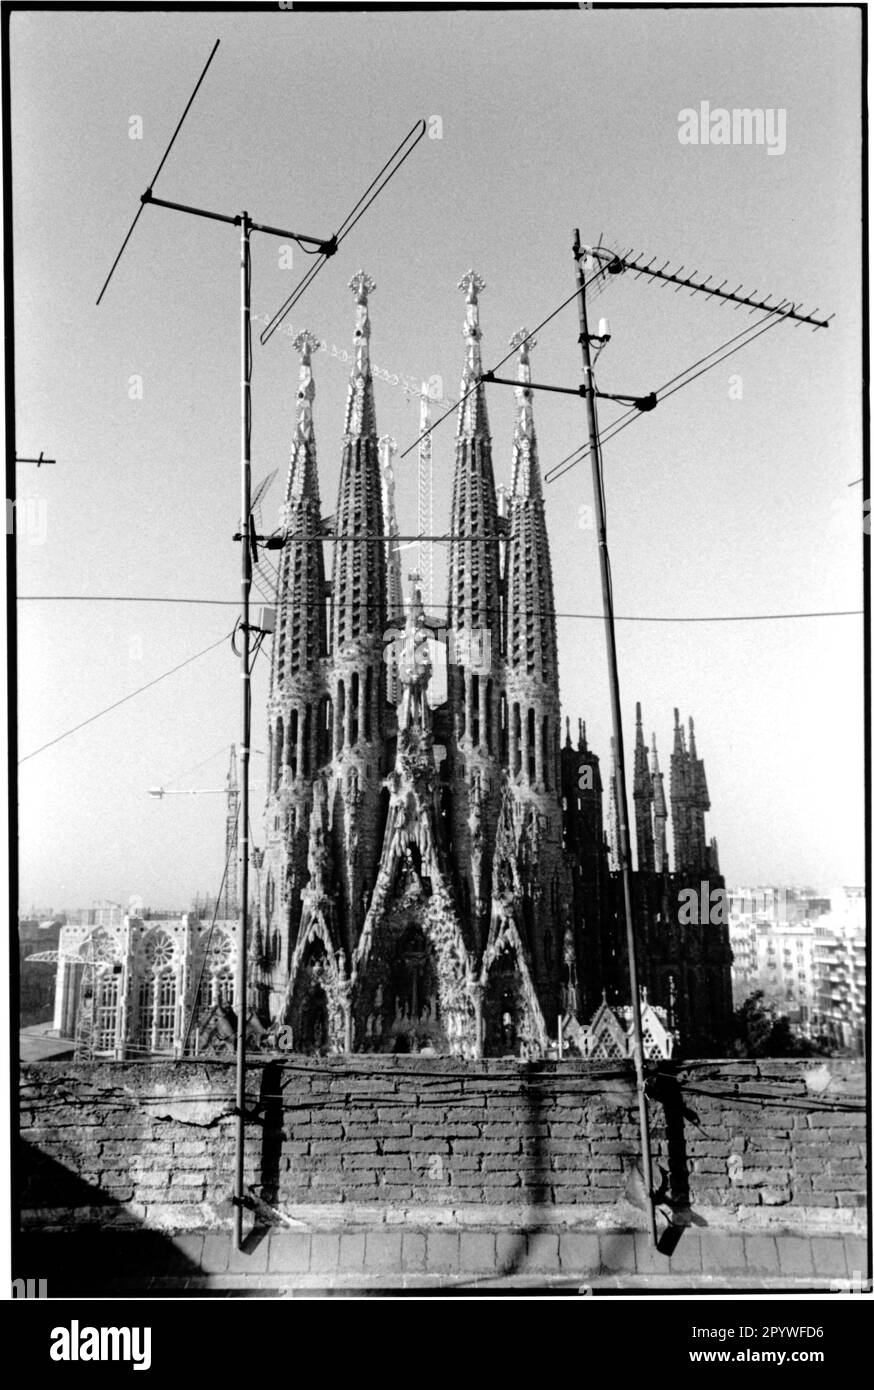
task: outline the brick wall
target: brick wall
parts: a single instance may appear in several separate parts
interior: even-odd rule
[[[250,1122],[247,1133],[246,1179],[263,1215],[298,1212],[324,1223],[408,1219],[413,1222],[559,1223],[629,1229],[644,1222],[635,1200],[639,1137],[636,1097],[630,1068],[596,1063],[454,1062],[444,1058],[355,1056],[351,1059],[253,1061],[249,1073]],[[221,1062],[135,1062],[80,1065],[59,1061],[26,1066],[22,1074],[20,1194],[24,1223],[31,1228],[137,1226],[174,1231],[223,1227],[230,1221],[234,1132],[232,1066]],[[657,1182],[663,1169],[674,1204],[691,1221],[750,1229],[861,1230],[866,1188],[865,1077],[861,1062],[790,1061],[690,1062],[660,1081],[650,1107]]]

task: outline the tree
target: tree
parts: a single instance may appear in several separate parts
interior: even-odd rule
[[[777,1013],[772,1003],[766,1002],[764,990],[756,990],[734,1014],[735,1048],[741,1056],[756,1057],[800,1057],[818,1055],[820,1050],[812,1042],[794,1033],[787,1015]]]

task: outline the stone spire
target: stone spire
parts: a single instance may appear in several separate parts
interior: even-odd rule
[[[455,649],[448,656],[449,769],[455,781],[452,804],[452,840],[460,868],[458,885],[463,919],[471,931],[471,944],[482,950],[487,933],[492,855],[499,800],[502,667],[501,656],[501,592],[497,508],[490,439],[483,386],[476,383],[481,369],[478,297],[485,284],[472,270],[459,282],[466,295],[465,341],[467,345],[461,392],[472,391],[460,410],[454,475],[449,563],[448,625]]]
[[[654,867],[653,818],[653,788],[647,749],[644,743],[641,708],[639,701],[636,706],[636,731],[633,791],[637,845],[637,867],[639,871],[652,872]]]
[[[265,824],[264,905],[265,940],[271,944],[273,1006],[280,1007],[287,983],[287,972],[300,921],[300,891],[306,879],[306,850],[313,777],[330,756],[324,664],[327,649],[326,592],[313,408],[315,393],[311,359],[319,340],[306,329],[293,340],[301,360],[285,500],[279,518],[285,542],[281,553],[268,706],[268,780]]]
[[[348,387],[344,432],[345,437],[360,438],[376,434],[376,429],[372,377],[369,350],[371,331],[369,312],[369,296],[376,288],[375,282],[360,269],[349,283],[349,288],[354,292],[356,299],[356,324],[354,336],[355,358]]]
[[[319,499],[313,414],[315,387],[311,364],[311,353],[320,346],[318,339],[308,330],[304,330],[294,338],[293,346],[301,356],[296,409],[296,422],[292,440],[290,461],[286,492],[286,502],[298,501],[307,498],[318,503]]]
[[[689,797],[689,823],[690,853],[695,869],[700,869],[702,873],[709,872],[712,866],[707,844],[705,826],[705,813],[711,808],[703,760],[698,758],[695,739],[694,720],[690,715],[689,720],[688,775]]]
[[[460,395],[463,401],[459,410],[457,433],[459,438],[473,439],[477,438],[490,439],[490,435],[484,388],[479,379],[482,374],[481,341],[481,330],[479,320],[479,295],[486,287],[485,281],[471,269],[458,282],[458,288],[464,291],[466,296],[466,315],[463,330],[466,348],[465,362],[461,380]]]
[[[673,830],[675,871],[682,874],[694,869],[690,853],[689,834],[689,800],[690,796],[688,754],[686,747],[684,730],[679,718],[679,710],[674,709],[674,743],[670,761],[670,793]]]
[[[510,349],[519,348],[519,355],[517,373],[518,384],[514,389],[516,404],[511,495],[538,498],[542,497],[542,486],[537,456],[537,448],[533,412],[533,394],[531,388],[530,353],[538,341],[523,327],[509,341]]]
[[[320,505],[313,413],[315,390],[310,357],[319,340],[308,330],[302,331],[293,342],[301,357],[296,405],[296,420],[292,437],[286,493],[279,520],[286,540],[279,566],[278,608],[271,666],[271,698],[288,694],[295,678],[314,675],[326,650],[325,588]]]
[[[520,348],[513,451],[513,466],[506,565],[506,592],[507,634],[505,651],[508,706],[512,706],[511,683],[518,698],[523,686],[521,717],[521,746],[516,741],[512,708],[510,723],[510,773],[526,778],[529,761],[536,763],[536,781],[554,790],[558,728],[558,682],[555,610],[550,553],[545,517],[533,414],[529,353],[535,342],[523,327],[510,341],[510,346]],[[529,747],[530,710],[535,712],[534,746]]]
[[[335,659],[346,644],[359,641],[381,643],[386,617],[386,567],[384,546],[371,543],[371,537],[385,535],[382,502],[382,477],[380,471],[369,350],[370,328],[368,297],[376,285],[360,270],[348,285],[356,296],[355,359],[348,388],[342,460],[336,513],[336,536],[346,538],[334,546],[332,648]],[[356,543],[358,537],[368,543]]]
[[[520,821],[526,817],[539,828],[539,844],[526,863],[523,879],[531,901],[528,926],[536,982],[547,1021],[552,1022],[560,1001],[554,990],[553,962],[561,957],[564,932],[559,913],[570,892],[562,849],[560,725],[555,607],[550,554],[533,411],[529,352],[536,344],[523,327],[510,339],[510,347],[519,350],[512,470],[504,580],[506,625],[504,674],[508,722],[508,770]]]
[[[659,767],[655,732],[651,736],[654,839],[654,870],[658,873],[667,873],[669,869],[667,847],[667,826],[668,814],[664,788],[664,776]]]
[[[369,351],[370,329],[368,302],[375,283],[361,270],[349,282],[356,301],[355,354],[348,391],[336,514],[333,564],[330,683],[332,699],[335,796],[331,822],[336,841],[334,850],[343,886],[343,918],[344,946],[351,953],[357,940],[379,859],[379,808],[386,711],[386,669],[383,658],[387,619],[385,544],[372,539],[385,535],[380,465]]]

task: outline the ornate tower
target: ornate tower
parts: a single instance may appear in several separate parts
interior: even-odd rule
[[[684,731],[679,719],[679,710],[674,709],[674,744],[670,762],[670,792],[674,847],[674,868],[676,873],[684,874],[694,870],[689,843],[689,773]]]
[[[362,270],[349,282],[356,299],[355,357],[348,390],[337,506],[332,588],[331,656],[329,679],[333,706],[333,757],[334,787],[332,814],[335,859],[343,887],[343,939],[350,955],[357,941],[372,889],[381,847],[381,785],[386,709],[386,669],[383,658],[386,627],[386,550],[379,538],[384,535],[382,489],[369,350],[370,330],[368,300],[376,285]]]
[[[314,772],[327,758],[327,702],[323,666],[326,649],[325,591],[322,531],[312,408],[315,392],[310,359],[318,340],[306,330],[293,343],[301,358],[297,406],[285,500],[279,517],[285,540],[280,566],[277,619],[272,651],[268,707],[268,780],[265,825],[266,832],[264,918],[266,928],[264,945],[271,981],[270,1008],[281,1012],[291,957],[300,918],[300,892],[306,877],[307,840]]]
[[[652,782],[654,838],[654,861],[653,866],[656,873],[667,874],[669,870],[667,843],[667,826],[668,814],[664,786],[664,776],[659,767],[655,732],[651,735],[652,758]]]
[[[469,943],[481,952],[485,941],[491,892],[491,865],[500,797],[502,712],[500,573],[496,499],[489,428],[484,390],[479,380],[482,371],[478,298],[485,283],[471,270],[458,282],[466,297],[465,339],[466,357],[462,377],[452,504],[449,567],[448,624],[450,635],[447,670],[451,768],[451,856],[455,864],[464,927]]]
[[[523,891],[523,918],[536,981],[548,1023],[552,1023],[558,1004],[557,981],[565,926],[570,926],[566,873],[562,853],[559,742],[560,719],[555,608],[550,554],[533,414],[529,350],[535,345],[522,327],[509,344],[519,349],[518,377],[505,577],[506,642],[504,671],[508,733],[508,776],[513,795]]]
[[[639,701],[636,706],[636,731],[633,791],[637,847],[637,869],[642,872],[651,872],[654,868],[653,810],[653,784],[649,766],[648,751],[644,743],[641,708]]]
[[[689,793],[689,831],[690,855],[693,865],[704,873],[709,872],[709,848],[707,844],[705,828],[705,813],[711,809],[703,760],[698,758],[695,740],[694,721],[690,714],[688,722],[689,728],[689,744],[687,761]]]

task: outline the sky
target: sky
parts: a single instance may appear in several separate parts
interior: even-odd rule
[[[624,621],[860,610],[862,599],[861,429],[859,11],[839,8],[378,14],[19,12],[10,17],[17,452],[57,458],[56,467],[18,466],[18,707],[20,906],[70,910],[103,898],[177,909],[218,888],[224,857],[224,775],[239,728],[239,666],[227,642],[33,758],[25,756],[230,633],[239,592],[239,243],[235,228],[147,207],[99,309],[95,298],[216,37],[220,49],[154,190],[158,196],[324,237],[334,230],[417,119],[430,131],[289,317],[293,334],[308,326],[330,347],[314,358],[322,511],[334,511],[355,303],[346,283],[360,266],[373,277],[371,359],[394,376],[439,380],[454,400],[463,363],[464,271],[480,272],[484,362],[497,363],[519,326],[534,327],[573,292],[572,232],[706,275],[835,314],[827,332],[782,323],[605,444],[604,467],[626,740],[631,741],[636,700],[667,764],[675,706],[694,719],[713,804],[708,820],[728,882],[806,884],[823,891],[864,878],[862,617],[730,622]],[[590,743],[607,766],[611,723],[588,464],[545,487],[558,613],[558,623],[562,713],[586,719]],[[754,321],[744,311],[626,275],[613,278],[592,312],[609,316],[612,336],[597,365],[602,391],[651,392]],[[253,479],[279,472],[264,501],[263,526],[276,525],[293,426],[298,364],[289,332],[253,349]],[[786,148],[679,143],[680,113],[702,105],[784,112]],[[401,530],[416,529],[416,449],[419,404],[398,385],[376,380],[377,428],[398,440],[397,501]],[[263,329],[309,262],[285,242],[254,236],[252,305]],[[544,472],[584,441],[586,412],[577,398],[538,393],[534,408]],[[534,381],[573,386],[581,379],[574,306],[544,327],[532,355]],[[497,385],[488,390],[496,481],[510,482],[514,393]],[[453,418],[433,432],[435,530],[448,523],[454,448]],[[265,749],[266,650],[253,680],[254,749]],[[83,596],[222,599],[226,605],[81,601]],[[265,758],[253,756],[253,825],[258,842]],[[445,555],[435,555],[434,609],[445,599]],[[152,786],[211,793],[150,799]],[[601,429],[620,411],[604,401]]]

